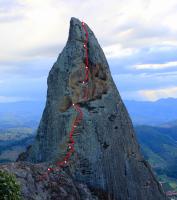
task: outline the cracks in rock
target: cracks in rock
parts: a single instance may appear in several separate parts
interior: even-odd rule
[[[158,189],[161,194],[165,194],[164,193],[159,183],[156,178],[151,169],[151,167],[147,161],[143,159],[138,161],[144,164],[142,165],[146,166],[145,167],[149,172],[154,183],[157,185]]]
[[[103,144],[103,148],[106,149],[110,146],[110,145],[105,142]]]
[[[115,114],[111,114],[108,118],[108,120],[112,122],[116,119],[116,115]]]
[[[90,186],[89,188],[92,194],[93,195],[97,197],[99,198],[97,199],[104,200],[114,200],[109,193],[105,191],[102,189],[100,189],[94,188]]]
[[[92,106],[91,107],[89,102],[81,102],[80,105],[80,107],[84,107],[85,108],[89,111],[95,111],[93,110],[97,109],[97,107]]]

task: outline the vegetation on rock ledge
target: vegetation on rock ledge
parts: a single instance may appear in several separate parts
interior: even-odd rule
[[[14,175],[10,174],[7,172],[0,170],[0,200],[21,200],[20,193],[20,187],[18,183],[17,184],[16,179]]]

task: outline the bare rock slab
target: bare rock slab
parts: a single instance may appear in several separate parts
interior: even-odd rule
[[[70,160],[66,168],[72,175],[73,180],[86,184],[90,188],[98,192],[101,191],[108,193],[109,199],[116,200],[165,200],[166,198],[149,165],[144,159],[140,153],[139,146],[137,142],[131,120],[112,78],[108,64],[102,49],[99,44],[92,30],[86,25],[88,35],[89,80],[87,84],[82,84],[86,56],[83,44],[86,36],[81,23],[78,19],[72,18],[70,22],[70,27],[68,40],[66,45],[53,66],[49,74],[47,83],[48,83],[47,99],[46,104],[34,144],[23,154],[18,159],[36,163],[47,161],[56,163],[58,160],[62,160],[67,151],[68,140],[72,122],[77,112],[72,108],[72,103],[80,105],[83,113],[83,119],[77,128],[77,132],[74,136],[75,144],[75,151]],[[87,89],[87,99],[83,99],[84,93]]]

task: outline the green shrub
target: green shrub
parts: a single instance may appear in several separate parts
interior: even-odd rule
[[[0,200],[21,200],[20,193],[20,187],[18,183],[17,184],[15,176],[4,171],[1,171],[0,169]]]

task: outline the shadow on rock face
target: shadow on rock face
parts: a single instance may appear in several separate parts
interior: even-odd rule
[[[107,74],[104,68],[101,64],[95,64],[97,65],[93,65],[89,66],[90,71],[89,72],[89,78],[88,82],[83,83],[84,79],[84,67],[79,67],[79,66],[74,70],[71,73],[69,79],[69,85],[72,95],[73,96],[64,96],[61,102],[59,110],[64,113],[67,109],[69,109],[72,104],[81,103],[84,101],[84,97],[87,97],[85,98],[88,102],[89,101],[101,98],[103,94],[106,94],[108,90],[108,84],[107,80],[108,80]]]
[[[102,199],[106,198],[106,193],[116,200],[167,200],[163,192],[160,185],[154,176],[150,167],[144,164],[144,159],[141,155],[139,146],[136,139],[132,123],[130,118],[111,75],[108,63],[102,50],[94,34],[89,27],[85,24],[88,34],[88,52],[85,52],[84,44],[86,33],[82,27],[82,23],[77,18],[71,18],[69,37],[67,43],[50,72],[48,79],[48,89],[46,106],[37,132],[37,136],[34,143],[22,159],[35,163],[40,162],[53,162],[57,159],[59,161],[64,159],[66,155],[71,155],[67,147],[69,144],[68,138],[70,138],[72,132],[74,141],[74,152],[66,165],[72,169],[72,176],[74,180],[87,185],[92,188],[96,188]],[[76,125],[72,122],[76,114],[76,120],[80,112],[82,115],[82,120]],[[79,111],[70,108],[73,104],[78,104]],[[148,187],[144,187],[148,180],[152,184]],[[86,68],[86,60],[89,68]],[[72,131],[75,125],[74,131]]]

